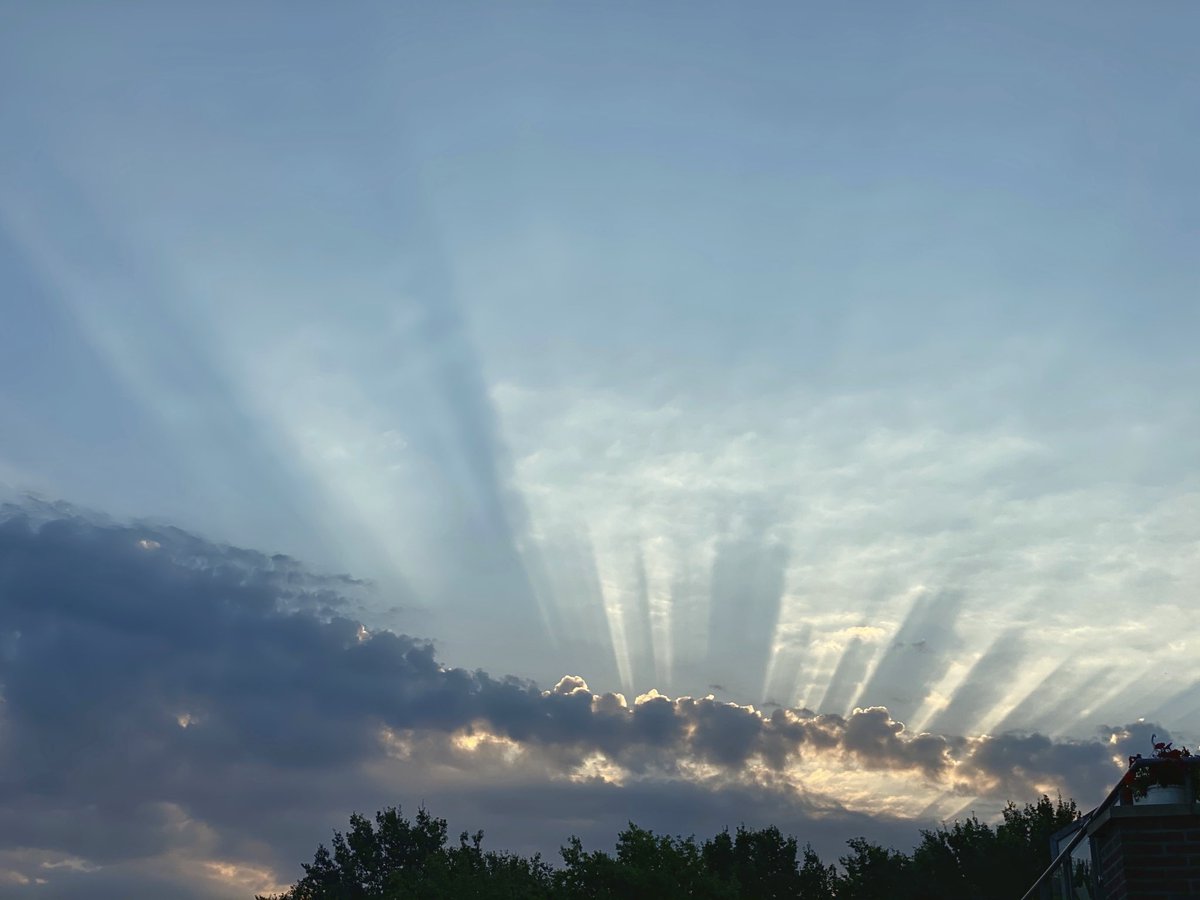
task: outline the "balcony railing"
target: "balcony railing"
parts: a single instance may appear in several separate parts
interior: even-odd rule
[[[1020,900],[1099,900],[1103,898],[1100,867],[1092,841],[1084,841],[1092,832],[1091,826],[1099,821],[1104,812],[1115,806],[1136,804],[1130,789],[1123,778],[1099,806],[1053,836],[1051,851],[1054,860]],[[1161,766],[1185,767],[1183,794],[1192,814],[1200,811],[1200,805],[1197,801],[1197,788],[1200,784],[1200,755],[1182,759],[1135,759],[1130,762],[1133,771]]]

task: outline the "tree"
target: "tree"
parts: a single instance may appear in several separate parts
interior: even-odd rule
[[[585,852],[578,838],[573,836],[561,852],[565,866],[555,876],[557,896],[595,900],[656,900],[674,897],[703,898],[707,900],[733,900],[739,896],[735,885],[708,867],[701,850],[693,837],[679,838],[659,835],[630,823],[618,836],[615,857],[601,851]]]
[[[832,865],[825,865],[810,844],[806,844],[803,853],[803,861],[798,874],[799,896],[800,900],[833,900],[836,896],[838,877],[836,867]]]
[[[841,900],[907,900],[915,897],[910,858],[902,853],[870,842],[860,836],[847,842],[853,853],[839,858],[845,873],[838,879],[836,896]]]
[[[841,869],[824,863],[809,844],[800,853],[796,839],[775,828],[725,830],[700,844],[694,837],[665,837],[631,823],[619,833],[614,852],[587,851],[575,836],[561,850],[562,864],[555,869],[541,859],[483,850],[483,833],[461,834],[457,846],[447,843],[447,823],[420,808],[411,822],[394,807],[378,812],[373,821],[354,813],[346,833],[335,832],[330,847],[319,845],[311,863],[303,864],[304,877],[276,900],[540,900],[778,900],[1001,900],[1021,895],[1049,863],[1049,836],[1080,817],[1075,802],[1043,796],[1035,803],[1004,808],[1003,821],[994,828],[974,817],[923,832],[911,855],[858,838],[848,841],[850,853],[840,858]]]
[[[1027,803],[1021,808],[1010,802],[1003,811],[1003,820],[996,829],[998,851],[997,858],[1005,868],[1004,881],[1015,890],[1014,896],[1020,896],[1050,864],[1050,838],[1056,832],[1079,819],[1081,814],[1074,800],[1064,801],[1060,794],[1053,803],[1046,794],[1035,803]]]
[[[1051,835],[1080,817],[1074,801],[1051,800],[1044,795],[1036,803],[1018,807],[1010,802],[1003,812],[1003,822],[994,829],[974,817],[929,831],[922,831],[922,839],[912,854],[912,877],[921,887],[921,896],[930,900],[1000,900],[1021,896],[1050,863],[1049,839]]]
[[[743,827],[738,828],[733,843],[736,878],[741,892],[739,896],[775,900],[779,898],[794,898],[799,890],[798,853],[797,840],[793,837],[784,837],[777,827],[769,826],[758,830],[749,830]]]
[[[943,825],[934,831],[922,830],[922,840],[913,851],[912,862],[913,877],[921,886],[922,896],[932,900],[988,900],[997,894],[997,878],[1003,867],[997,855],[997,837],[989,826],[973,816],[964,821],[956,821],[949,827]]]
[[[331,851],[319,844],[312,863],[303,864],[305,875],[290,890],[272,900],[365,900],[377,898],[478,898],[482,900],[550,897],[550,868],[536,855],[530,859],[482,850],[483,832],[461,834],[458,847],[447,848],[447,822],[420,808],[413,822],[403,817],[397,807],[377,812],[374,823],[359,814],[352,814],[348,833],[334,832]]]

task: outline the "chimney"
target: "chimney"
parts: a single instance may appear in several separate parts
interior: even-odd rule
[[[1093,856],[1098,871],[1103,900],[1193,900],[1200,897],[1200,815],[1194,803],[1114,806],[1103,812],[1089,828]]]
[[[1197,900],[1200,896],[1200,756],[1192,756],[1186,749],[1172,750],[1170,744],[1156,744],[1154,758],[1131,757],[1128,773],[1098,808],[1053,836],[1051,851],[1056,861],[1027,895],[1035,897],[1077,900]]]

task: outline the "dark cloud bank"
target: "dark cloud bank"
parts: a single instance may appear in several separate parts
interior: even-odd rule
[[[708,698],[625,697],[594,693],[575,675],[546,691],[529,682],[440,666],[429,642],[389,632],[368,633],[347,611],[359,584],[347,578],[314,576],[291,559],[212,544],[169,526],[115,524],[59,507],[5,507],[0,516],[0,884],[6,896],[126,896],[164,890],[175,896],[242,896],[255,867],[290,881],[315,844],[352,809],[428,802],[434,812],[490,829],[491,843],[520,850],[551,849],[571,832],[608,842],[627,818],[670,832],[711,832],[724,825],[773,821],[817,842],[813,820],[839,841],[858,832],[901,843],[916,836],[911,823],[853,813],[798,780],[797,765],[818,756],[881,773],[904,773],[963,795],[1031,799],[1039,785],[1054,784],[1088,804],[1113,783],[1115,755],[1151,725],[1109,729],[1091,741],[1056,741],[1035,733],[977,737],[908,733],[881,706],[841,716],[775,708],[770,714]],[[598,757],[622,777],[606,780],[586,769]],[[525,761],[502,756],[516,742]]]

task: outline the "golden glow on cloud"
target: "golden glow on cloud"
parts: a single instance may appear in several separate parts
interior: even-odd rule
[[[406,760],[412,758],[414,747],[412,734],[394,730],[385,726],[380,728],[379,737],[387,757],[398,760]]]
[[[590,755],[584,759],[582,763],[567,775],[568,780],[575,782],[583,782],[599,780],[607,784],[621,785],[626,782],[628,773],[620,766],[615,764],[601,753],[597,752]]]
[[[289,884],[281,882],[277,874],[265,866],[215,859],[200,861],[199,866],[208,878],[250,896],[262,895],[266,896],[283,892],[289,888]]]

